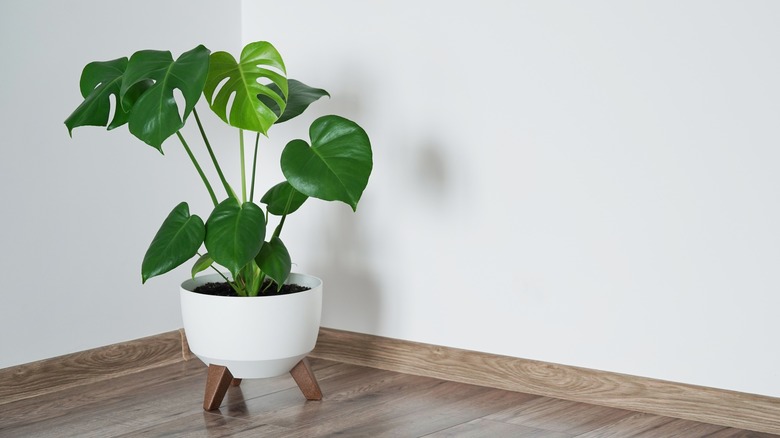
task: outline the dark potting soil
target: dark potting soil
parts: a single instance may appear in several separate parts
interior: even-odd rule
[[[197,287],[194,292],[208,295],[219,296],[231,296],[235,297],[239,296],[231,286],[225,282],[210,282]],[[285,295],[304,291],[312,289],[309,287],[294,284],[286,284],[282,286],[281,290],[277,292],[277,287],[276,283],[266,281],[260,289],[261,291],[260,296],[266,296]],[[273,283],[267,289],[266,288],[269,283]],[[261,292],[265,289],[265,293]]]

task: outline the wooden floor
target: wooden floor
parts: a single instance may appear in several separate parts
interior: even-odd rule
[[[311,364],[325,394],[322,401],[306,401],[289,376],[270,379],[244,380],[241,385],[230,389],[219,411],[204,412],[201,407],[207,369],[196,359],[101,382],[89,384],[6,404],[0,406],[0,437],[159,437],[163,436],[202,437],[314,437],[327,436],[368,437],[588,437],[767,437],[771,435],[652,415],[385,371],[312,358]]]

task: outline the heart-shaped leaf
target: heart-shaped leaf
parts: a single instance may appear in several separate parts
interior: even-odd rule
[[[330,97],[329,93],[323,89],[313,88],[301,82],[294,79],[288,79],[288,94],[286,107],[281,115],[275,124],[279,124],[289,120],[303,113],[308,107],[312,103],[324,96]],[[275,101],[261,94],[256,96],[278,116],[280,113],[279,107]],[[279,87],[272,83],[267,86],[275,92],[280,93]]]
[[[210,255],[215,262],[229,269],[236,278],[240,269],[255,257],[261,249],[265,235],[265,219],[262,209],[254,203],[248,202],[241,204],[234,198],[228,198],[216,207],[207,220],[206,227],[205,245]]]
[[[329,201],[337,200],[348,204],[355,210],[358,202],[367,184],[372,168],[372,153],[369,138],[363,129],[354,122],[338,116],[331,115],[319,118],[310,126],[311,148],[304,140],[294,140],[288,143],[282,152],[281,161],[282,170],[288,182],[297,190],[305,195]]]
[[[205,255],[200,256],[191,269],[192,278],[194,278],[196,274],[205,270],[212,266],[214,262],[208,253],[204,254]]]
[[[276,237],[272,237],[271,241],[264,243],[255,259],[258,266],[265,274],[276,282],[278,286],[277,290],[280,290],[282,286],[287,279],[291,271],[291,259],[288,251],[280,238]]]
[[[142,264],[142,283],[150,278],[170,271],[193,257],[204,240],[205,232],[205,227],[201,218],[196,215],[190,215],[188,205],[185,201],[175,207],[164,221],[161,227],[155,236],[144,257]]]
[[[278,118],[277,114],[257,97],[259,95],[266,96],[276,104],[277,110],[283,112],[286,106],[288,91],[285,66],[279,52],[269,42],[254,42],[245,46],[238,62],[228,52],[215,52],[210,56],[209,70],[204,92],[211,108],[222,120],[232,126],[265,134]],[[276,92],[268,86],[260,83],[259,80],[267,80],[276,85]],[[228,105],[231,96],[235,97],[228,111]],[[278,71],[271,70],[262,66],[270,66]],[[220,89],[216,88],[224,82]]]
[[[285,181],[274,186],[265,193],[261,199],[261,202],[267,205],[267,209],[270,214],[281,216],[289,214],[295,211],[305,202],[308,197],[294,189],[289,183]]]
[[[161,151],[161,145],[165,140],[183,127],[185,122],[201,95],[207,77],[210,51],[200,44],[199,46],[182,54],[175,62],[169,51],[145,50],[134,53],[129,60],[120,91],[121,106],[127,111],[132,106],[129,117],[129,128],[131,133],[146,143]],[[132,90],[136,89],[138,84],[150,82],[155,83],[135,99]],[[180,90],[185,100],[184,108],[180,111],[174,97],[174,89]]]
[[[84,100],[64,122],[71,136],[74,128],[81,126],[107,126],[111,130],[126,123],[129,113],[117,104],[114,116],[109,125],[109,118],[111,109],[110,96],[115,95],[115,102],[119,102],[120,87],[128,62],[128,58],[120,58],[109,61],[98,61],[87,64],[83,70],[80,81],[80,89]]]

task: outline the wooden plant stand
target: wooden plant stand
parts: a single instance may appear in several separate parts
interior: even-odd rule
[[[219,408],[227,391],[230,386],[239,386],[242,380],[234,378],[227,367],[213,364],[208,366],[208,372],[203,405],[204,410],[209,411],[214,410]],[[322,400],[322,392],[307,360],[305,358],[298,362],[290,372],[296,383],[307,400]]]

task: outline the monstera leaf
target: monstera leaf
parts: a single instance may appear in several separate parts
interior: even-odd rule
[[[234,198],[228,198],[216,207],[207,220],[206,227],[205,245],[213,261],[229,269],[235,278],[239,271],[243,267],[257,255],[263,243],[265,235],[265,218],[262,209],[254,203],[248,202],[241,204]]]
[[[285,181],[274,186],[265,193],[261,199],[261,202],[266,204],[268,212],[275,215],[282,216],[292,213],[298,209],[308,198],[308,197],[294,189],[289,183]]]
[[[127,123],[129,112],[117,105],[113,119],[109,122],[111,108],[110,99],[111,94],[115,96],[115,102],[119,101],[120,88],[128,62],[127,58],[121,58],[109,61],[98,61],[87,64],[83,70],[80,81],[81,94],[84,100],[65,121],[67,127],[71,135],[74,128],[81,126],[107,126],[109,130]],[[140,90],[148,87],[150,83],[140,83],[133,90]]]
[[[246,45],[238,62],[228,52],[216,52],[211,55],[208,75],[204,92],[211,108],[221,119],[232,126],[265,134],[278,118],[277,113],[257,97],[259,94],[275,102],[277,112],[283,112],[286,106],[288,91],[285,66],[279,52],[269,42],[256,42]],[[261,84],[259,80],[266,80],[276,85],[275,90],[266,85]],[[279,73],[263,66],[269,66],[283,73]],[[232,104],[228,107],[231,96],[233,96]],[[222,83],[221,89],[216,88]]]
[[[144,50],[134,53],[129,60],[120,89],[121,107],[126,111],[130,110],[129,121],[130,132],[141,140],[161,151],[161,146],[164,141],[184,126],[186,119],[193,109],[203,90],[208,71],[210,50],[201,45],[183,54],[175,61],[169,51]],[[179,89],[185,100],[184,109],[179,109],[174,97],[174,89]],[[133,91],[142,83],[154,83],[136,99]]]
[[[195,215],[190,215],[188,205],[185,201],[175,207],[167,217],[158,231],[146,253],[142,263],[142,283],[150,278],[167,272],[177,267],[194,256],[204,240],[205,232],[204,224],[201,218]]]
[[[303,113],[307,109],[309,105],[322,97],[326,96],[330,97],[329,93],[325,90],[311,87],[299,81],[292,79],[288,79],[288,92],[287,105],[283,113],[274,124],[279,124],[289,120]],[[278,117],[280,113],[279,107],[274,100],[262,94],[257,97],[272,110]],[[280,91],[278,87],[272,83],[268,87],[279,94]]]
[[[291,259],[288,251],[280,238],[274,236],[270,241],[264,243],[255,259],[258,266],[266,275],[277,283],[277,290],[280,290],[282,286],[287,279],[291,271]]]
[[[346,203],[356,210],[358,202],[367,184],[372,168],[372,152],[368,136],[363,129],[354,122],[338,116],[331,115],[322,117],[314,121],[310,128],[311,147],[303,140],[294,140],[288,143],[282,152],[281,161],[282,170],[287,180],[293,188],[305,195],[329,201],[337,200]]]

